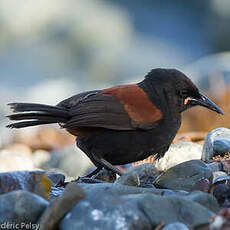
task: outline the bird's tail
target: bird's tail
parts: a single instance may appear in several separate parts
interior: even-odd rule
[[[46,105],[42,104],[30,103],[11,103],[7,105],[11,106],[9,107],[17,114],[14,114],[7,116],[10,120],[16,121],[20,121],[21,122],[12,123],[6,126],[6,127],[11,128],[22,128],[26,127],[39,125],[43,124],[60,123],[65,123],[69,118],[69,114],[68,110],[62,107]]]

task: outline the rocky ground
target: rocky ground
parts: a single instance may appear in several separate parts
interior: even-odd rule
[[[230,129],[220,128],[213,130],[207,134],[203,133],[194,133],[178,135],[164,157],[157,162],[151,157],[144,161],[123,167],[124,175],[119,178],[104,169],[91,179],[77,176],[82,176],[93,166],[81,151],[74,146],[74,140],[52,128],[47,128],[26,135],[15,135],[10,144],[6,145],[2,144],[0,152],[0,229],[20,229],[37,229],[39,225],[41,229],[58,229],[62,230],[77,229],[92,230],[96,229],[125,230],[137,229],[153,230],[184,230],[188,229],[203,230],[207,229],[216,230],[226,230],[230,228]]]

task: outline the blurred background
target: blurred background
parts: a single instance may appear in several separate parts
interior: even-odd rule
[[[196,108],[185,113],[182,127],[180,132],[207,131],[220,126],[230,127],[229,89],[230,73],[230,0],[195,0],[191,1],[177,0],[157,0],[153,1],[147,0],[138,1],[130,0],[62,0],[41,0],[37,1],[21,0],[0,0],[0,106],[1,138],[2,144],[14,131],[10,131],[3,128],[8,121],[3,117],[9,112],[5,104],[14,101],[27,101],[54,104],[67,97],[85,90],[98,89],[118,84],[139,81],[150,69],[160,67],[177,68],[185,73],[226,112],[226,116],[220,116],[203,108]]]

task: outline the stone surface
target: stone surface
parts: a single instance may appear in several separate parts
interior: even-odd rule
[[[129,186],[116,183],[97,183],[91,184],[81,183],[77,183],[79,186],[83,188],[87,195],[92,193],[97,194],[103,194],[107,193],[111,194],[115,194],[119,196],[121,195],[134,194],[142,194],[149,193],[164,196],[175,195],[179,195],[183,196],[188,194],[188,192],[181,190],[182,191],[177,190],[161,189],[156,189],[155,187],[147,188],[142,188],[133,186]],[[61,196],[65,188],[61,187],[52,187],[50,194],[50,200],[54,200],[60,196]]]
[[[215,213],[217,213],[219,210],[219,206],[217,201],[215,197],[214,196],[209,194],[205,192],[198,191],[194,191],[184,196],[184,199],[187,199],[196,202],[210,210]]]
[[[38,218],[39,218],[48,205],[47,201],[41,197],[35,194],[26,191],[20,190],[16,190],[18,191],[13,191],[6,194],[4,194],[0,195],[0,223],[6,223],[4,222],[15,223],[30,223],[34,224],[37,223]],[[19,229],[27,229],[20,226],[21,228]],[[17,228],[13,228],[11,229],[15,229]]]
[[[75,205],[86,196],[82,188],[75,183],[69,183],[66,187],[63,193],[59,198],[52,202],[50,206],[45,210],[41,217],[39,221],[40,226],[39,230],[50,230],[57,229],[58,224],[60,221],[73,207]]]
[[[216,155],[222,155],[225,151],[228,152],[228,146],[230,146],[230,129],[224,128],[217,128],[208,133],[208,134],[205,139],[205,142],[203,147],[202,156],[202,160],[206,162],[212,162],[212,158]]]
[[[51,190],[51,182],[48,178],[45,172],[39,171],[14,171],[12,172],[0,173],[0,194],[7,193],[11,191],[18,190],[24,190],[32,192],[41,196],[47,199],[49,199],[49,194]]]
[[[156,167],[160,170],[163,171],[168,169],[174,166],[183,162],[195,159],[201,159],[202,151],[202,146],[196,143],[190,142],[179,142],[175,144],[172,144],[169,149],[165,154],[163,158],[159,159],[156,163]]]
[[[131,186],[140,186],[140,178],[139,178],[137,173],[132,171],[133,172],[129,172],[124,174],[115,181],[115,183]]]
[[[92,179],[95,179],[107,182],[113,183],[116,179],[116,174],[109,170],[103,168],[103,169],[98,172],[97,174],[92,177]]]
[[[189,228],[184,224],[180,222],[173,222],[175,223],[171,223],[163,227],[161,230],[189,230]]]
[[[211,163],[207,163],[206,165],[212,170],[213,174],[216,172],[224,171],[222,170],[224,169],[223,166],[222,162],[213,162]]]
[[[42,168],[40,167],[46,162],[50,160],[51,154],[50,152],[43,150],[37,150],[33,153],[32,158],[32,159],[34,166],[34,167],[38,168]]]
[[[52,168],[57,168],[63,170],[68,176],[72,176],[76,177],[79,176],[83,176],[87,170],[92,164],[90,160],[88,158],[80,149],[75,146],[77,145],[73,145],[69,146],[64,148],[64,149],[51,152],[51,155],[50,160],[41,165],[41,168],[46,170]]]
[[[215,174],[215,178],[213,178],[213,184],[220,183],[228,183],[229,185],[228,181],[230,181],[230,175],[227,175],[227,174],[223,172],[219,172],[218,174]]]
[[[86,184],[80,183],[79,186],[81,186],[87,194],[92,194],[90,193],[99,194],[104,194],[109,193],[118,195],[137,194],[142,194],[149,193],[163,196],[172,195],[185,195],[189,193],[185,191],[183,191],[166,189],[146,188],[137,187],[133,186],[129,186],[120,184],[110,183],[87,184]]]
[[[212,172],[211,170],[203,161],[199,160],[192,160],[190,161],[184,162],[175,166],[171,168],[170,168],[159,176],[156,180],[154,184],[155,185],[160,188],[176,189],[179,190],[192,191],[196,183],[200,180],[204,178],[208,179],[210,182],[212,179]]]
[[[218,183],[214,185],[213,190],[213,195],[217,200],[218,202],[221,207],[230,208],[230,186],[226,184]]]
[[[91,196],[81,201],[72,209],[70,213],[65,216],[65,217],[61,222],[59,226],[61,230],[68,230],[73,229],[78,230],[96,230],[100,229],[119,230],[125,229],[128,230],[134,229],[138,230],[143,229],[150,230],[152,229],[150,221],[148,219],[142,211],[138,209],[138,204],[133,200],[127,199],[127,198],[114,195],[103,194],[103,197],[99,194],[94,194],[95,197]]]
[[[219,155],[223,156],[226,153],[230,151],[230,138],[228,139],[226,139],[222,138],[224,139],[219,139],[218,141],[218,139],[213,142],[213,151],[214,155]]]
[[[50,171],[46,171],[48,172],[45,172],[47,177],[49,178],[52,184],[52,186],[63,186],[65,181],[65,175],[63,175],[63,174]]]
[[[118,183],[126,185],[135,186],[146,187],[150,187],[154,188],[153,184],[152,184],[159,174],[159,172],[155,165],[150,163],[145,163],[143,164],[138,165],[128,168],[127,170],[122,176],[117,179],[115,183]]]
[[[176,196],[172,196],[160,197],[155,195],[146,194],[142,195],[136,195],[142,198],[139,204],[141,209],[148,217],[151,221],[152,225],[155,226],[159,224],[162,219],[166,224],[179,221],[187,225],[191,228],[193,228],[200,225],[209,223],[214,213],[210,211],[206,208],[195,202],[187,200],[182,197]],[[128,196],[131,198],[132,195]]]
[[[180,221],[191,227],[193,227],[210,222],[211,218],[214,213],[198,203],[180,196],[161,196],[148,193],[149,194],[133,194],[118,196],[117,193],[105,192],[102,197],[101,194],[91,190],[86,191],[86,198],[78,203],[65,217],[61,222],[59,227],[66,230],[71,229],[112,229],[127,229],[146,230],[155,228],[157,226],[163,221],[167,224]]]

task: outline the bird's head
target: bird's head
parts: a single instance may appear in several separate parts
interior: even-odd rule
[[[175,69],[154,69],[147,74],[145,79],[149,82],[151,82],[151,85],[154,86],[158,85],[162,92],[164,93],[168,100],[167,101],[171,102],[172,106],[176,107],[177,111],[182,112],[194,106],[200,105],[216,112],[223,115],[223,111],[214,103],[207,97],[201,93],[194,83],[183,73]]]

